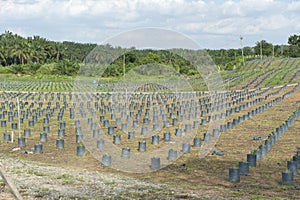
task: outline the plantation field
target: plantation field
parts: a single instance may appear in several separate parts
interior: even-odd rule
[[[247,61],[246,65],[238,69],[231,71],[220,71],[219,73],[223,81],[216,84],[223,84],[225,89],[232,90],[238,90],[259,88],[270,87],[280,85],[299,83],[300,73],[300,58],[269,58],[264,60],[256,59]],[[43,75],[45,76],[37,75],[27,75],[18,77],[17,75],[9,74],[0,74],[0,88],[7,91],[54,92],[89,91],[89,88],[92,84],[95,92],[111,92],[123,81],[116,78],[104,78],[98,79],[98,77],[77,77],[65,76]],[[210,76],[201,74],[188,77],[186,77],[185,82],[196,91],[204,91],[208,90],[207,85],[207,78],[210,78],[213,83],[215,78]],[[129,74],[128,81],[141,84],[143,83],[142,78],[150,78],[148,77],[138,77],[140,80],[134,80],[130,75],[138,76],[135,74]],[[166,81],[170,82],[169,87],[176,81],[179,81],[177,76],[174,81],[171,77],[162,76],[163,81]],[[81,80],[81,84],[76,84],[76,80]],[[155,79],[150,81],[155,83]],[[98,84],[93,84],[95,80]],[[168,88],[171,89],[175,92],[174,88]],[[146,80],[143,84],[147,84]]]
[[[77,82],[73,80],[33,80],[0,78],[0,128],[1,132],[0,143],[0,164],[13,181],[23,199],[300,199],[300,175],[296,173],[295,168],[286,165],[288,161],[300,159],[296,152],[300,147],[300,98],[299,71],[300,59],[270,59],[249,61],[242,71],[233,71],[229,73],[221,73],[226,91],[204,91],[205,83],[199,76],[185,80],[192,86],[200,86],[191,91],[185,91],[185,87],[171,80],[161,85],[159,81],[150,83],[139,82],[140,86],[126,85],[129,91],[123,91],[116,81],[101,80],[96,83],[91,79]],[[239,162],[248,163],[249,171],[246,175],[240,174],[240,181],[232,181],[229,176],[230,167],[238,168]],[[294,184],[290,185],[282,185],[282,171],[293,171]],[[0,198],[5,199],[13,198],[8,185],[1,180]],[[253,160],[247,160],[252,156],[256,158],[253,167]]]

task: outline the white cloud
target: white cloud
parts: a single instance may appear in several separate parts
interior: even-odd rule
[[[224,39],[229,35],[254,35],[257,39],[261,35],[268,37],[277,42],[286,41],[286,38],[279,38],[279,36],[286,35],[299,29],[300,11],[300,2],[294,1],[252,0],[229,1],[179,0],[115,0],[111,1],[105,0],[38,0],[26,1],[9,0],[0,2],[0,31],[9,30],[15,30],[26,35],[38,34],[49,38],[59,40],[66,39],[91,42],[105,40],[105,38],[124,31],[142,27],[161,27],[170,29],[181,32],[187,35],[193,35],[195,40],[201,41],[203,37],[211,37],[212,34],[221,35],[217,38],[222,40],[222,34]],[[216,44],[209,44],[215,47],[219,41],[213,40]],[[252,41],[253,45],[257,41]]]
[[[285,16],[281,15],[273,15],[266,19],[265,18],[261,18],[259,19],[260,23],[260,28],[264,30],[277,30],[282,28],[286,28],[285,27],[293,24],[291,24],[291,20],[286,18]]]
[[[287,10],[290,11],[298,11],[299,13],[300,9],[300,2],[298,1],[294,1],[290,3],[289,3],[287,7]]]

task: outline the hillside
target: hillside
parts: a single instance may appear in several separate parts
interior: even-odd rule
[[[149,71],[151,67],[144,66],[145,69],[140,68],[129,71],[126,79],[97,77],[88,77],[84,78],[73,76],[75,77],[48,75],[26,76],[17,77],[19,76],[5,75],[0,76],[0,86],[3,90],[20,91],[37,91],[68,92],[82,90],[88,91],[90,86],[93,85],[93,91],[104,92],[110,92],[116,90],[120,84],[124,84],[129,81],[141,86],[149,83],[164,84],[163,88],[156,88],[156,90],[165,91],[174,91],[175,89],[184,91],[188,88],[198,91],[207,91],[207,78],[213,84],[223,84],[224,88],[231,90],[251,89],[258,88],[271,87],[279,85],[298,83],[300,80],[300,58],[269,58],[267,59],[256,59],[247,61],[244,67],[231,71],[219,71],[215,70],[212,75],[210,74],[186,76],[182,76],[179,74],[166,74],[171,72],[165,72],[161,75],[156,73],[156,69],[153,68],[153,72]],[[148,89],[142,87],[137,90],[144,91],[151,91]],[[160,70],[166,70],[167,67],[162,66]],[[97,80],[97,85],[93,84],[95,80]],[[139,73],[138,69],[143,71],[143,73]],[[128,84],[128,88],[130,91],[130,87]],[[160,65],[155,65],[156,68]],[[216,75],[215,79],[213,75]],[[151,89],[153,92],[155,89]]]
[[[288,84],[298,83],[300,80],[300,58],[270,58],[268,59],[257,59],[249,61],[246,64],[240,71],[235,71],[222,73],[223,80],[225,85],[230,89],[248,89],[266,87]]]

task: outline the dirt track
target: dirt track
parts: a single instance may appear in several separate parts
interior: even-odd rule
[[[169,189],[167,185],[150,183],[124,176],[115,174],[95,171],[91,172],[84,169],[80,170],[70,169],[64,169],[57,167],[41,165],[36,163],[25,161],[16,160],[11,158],[4,158],[2,157],[0,162],[4,165],[7,173],[15,182],[20,192],[25,200],[29,199],[115,199],[135,199],[139,198],[146,199],[178,199],[182,196],[190,199],[195,198],[199,198],[198,196],[186,194],[180,191],[176,191]],[[10,194],[6,187],[5,192],[0,193],[0,199],[9,199]]]

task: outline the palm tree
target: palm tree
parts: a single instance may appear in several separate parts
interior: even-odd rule
[[[7,64],[7,59],[6,61],[7,57],[7,53],[5,49],[4,45],[0,44],[0,64],[2,64],[4,66],[8,65]]]
[[[13,58],[14,62],[18,64],[23,64],[27,63],[27,62],[29,58],[30,50],[29,45],[25,42],[21,42],[23,43],[18,43],[13,46],[10,53]]]
[[[51,42],[51,48],[52,46],[51,50],[52,58],[56,59],[56,61],[62,60],[64,54],[66,49],[65,48],[62,44],[63,43],[55,42]]]

